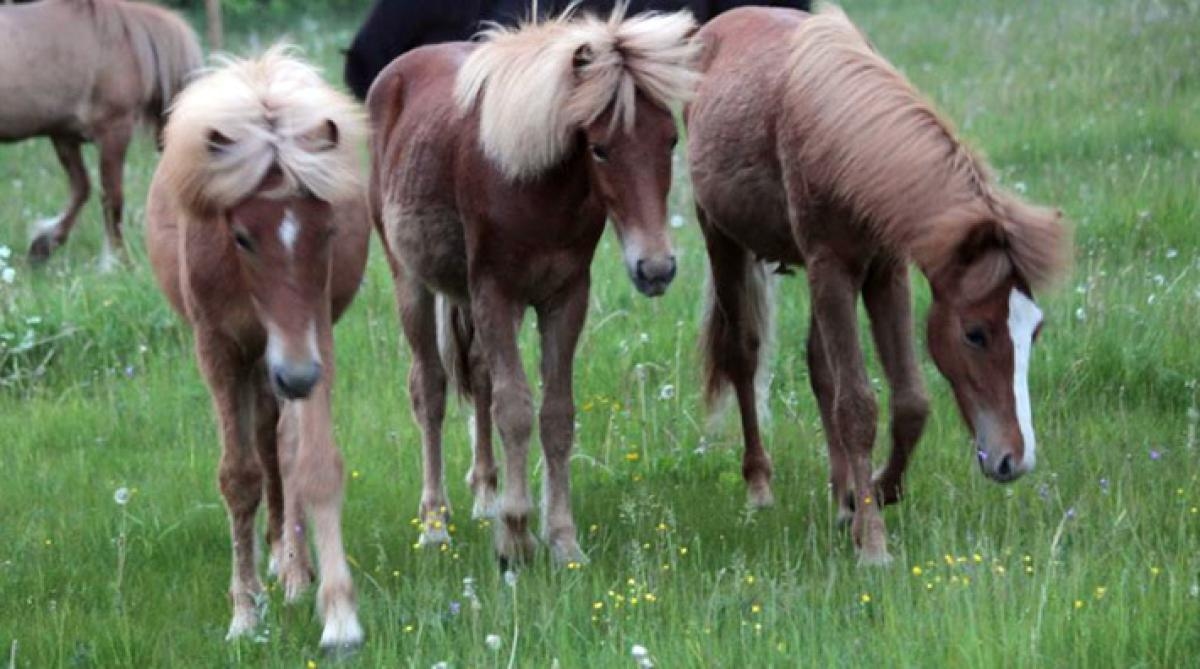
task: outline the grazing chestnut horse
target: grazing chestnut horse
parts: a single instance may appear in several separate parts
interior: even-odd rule
[[[212,393],[223,445],[218,481],[229,512],[233,549],[231,640],[252,631],[258,622],[262,587],[257,574],[254,529],[257,507],[266,493],[271,570],[280,577],[288,603],[297,599],[312,579],[306,536],[306,515],[314,530],[321,577],[317,605],[325,624],[321,645],[326,648],[353,646],[363,640],[339,528],[344,469],[333,439],[330,396],[334,373],[332,325],[351,302],[364,272],[370,230],[359,150],[366,129],[356,104],[327,85],[315,70],[276,47],[258,60],[234,61],[196,81],[181,96],[166,128],[163,158],[155,174],[146,208],[149,255],[162,290],[193,328],[198,363]]]
[[[940,371],[949,380],[964,418],[973,433],[982,471],[995,481],[1010,482],[1035,466],[1035,442],[1026,377],[1031,347],[1043,318],[1031,295],[1065,267],[1071,246],[1059,211],[1028,205],[995,185],[984,162],[956,138],[950,126],[872,46],[839,9],[830,6],[816,15],[777,9],[740,9],[720,16],[700,31],[706,75],[687,114],[691,168],[698,213],[711,262],[710,304],[703,327],[707,396],[713,400],[732,385],[740,409],[745,440],[744,471],[752,503],[770,503],[771,464],[760,440],[755,398],[755,377],[763,364],[761,345],[770,335],[767,266],[804,265],[808,278],[812,313],[808,347],[810,375],[828,441],[832,489],[842,519],[852,516],[852,532],[863,564],[889,561],[881,505],[900,499],[904,469],[926,421],[928,404],[915,355],[907,264],[911,259],[929,280],[934,295],[928,323],[928,347]],[[871,321],[872,333],[891,388],[892,450],[888,465],[873,480],[870,466],[878,410],[859,346],[857,300],[861,294]]]
[[[512,29],[497,28],[483,35],[481,43],[452,43],[419,48],[397,59],[382,72],[367,98],[375,135],[370,204],[388,251],[404,333],[414,354],[409,383],[415,417],[422,428],[425,471],[420,509],[425,541],[446,541],[447,502],[442,477],[441,443],[448,371],[475,400],[475,459],[467,480],[476,498],[476,515],[489,515],[497,484],[491,445],[492,419],[499,429],[505,453],[505,484],[498,511],[496,550],[502,561],[530,558],[535,544],[528,529],[531,506],[525,465],[534,420],[531,391],[522,366],[517,337],[526,308],[534,307],[541,337],[543,394],[539,426],[546,466],[543,527],[554,559],[561,564],[583,560],[570,507],[568,462],[574,434],[573,355],[586,314],[592,259],[608,216],[612,218],[630,277],[640,292],[652,297],[664,293],[675,274],[675,261],[665,219],[676,127],[669,105],[687,98],[695,84],[693,20],[685,13],[624,17],[620,10],[607,19],[569,16]],[[439,337],[446,364],[439,358]],[[435,295],[447,308],[438,310]]]
[[[123,173],[126,151],[136,125],[147,122],[160,131],[165,112],[190,75],[203,63],[197,37],[185,21],[166,9],[147,4],[117,0],[47,0],[26,5],[0,7],[0,143],[40,136],[49,136],[70,182],[71,200],[61,216],[38,224],[28,254],[32,263],[44,262],[67,238],[89,194],[90,186],[80,147],[85,142],[97,143],[106,235],[102,266],[110,266],[115,253],[123,251],[121,224],[123,205]]]

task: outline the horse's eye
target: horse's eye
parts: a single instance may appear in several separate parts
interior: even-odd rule
[[[240,249],[248,253],[253,253],[253,244],[248,234],[244,230],[238,229],[234,229],[234,236],[235,242]]]
[[[601,145],[592,144],[590,148],[593,158],[598,162],[607,162],[609,156],[607,148]]]
[[[986,332],[982,327],[975,326],[970,328],[965,332],[964,337],[967,344],[972,347],[978,349],[983,349],[987,347],[988,339]]]

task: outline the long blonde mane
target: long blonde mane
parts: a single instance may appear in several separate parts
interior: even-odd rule
[[[496,163],[509,178],[531,178],[558,164],[569,150],[573,131],[591,122],[611,107],[614,121],[630,131],[635,121],[635,103],[638,92],[663,108],[690,98],[699,76],[694,66],[699,47],[690,37],[697,26],[690,13],[644,14],[625,19],[625,5],[619,5],[607,20],[588,15],[580,17],[569,11],[560,17],[513,28],[495,27],[481,34],[482,44],[472,52],[458,73],[455,95],[460,110],[466,112],[479,102],[480,140],[487,156]]]
[[[362,181],[358,150],[366,125],[358,105],[326,83],[315,68],[291,55],[290,48],[277,45],[255,60],[228,60],[190,85],[177,100],[166,128],[162,165],[163,178],[184,207],[204,212],[231,207],[257,191],[267,174],[277,166],[283,177],[283,184],[269,195],[283,197],[306,191],[327,202],[343,202],[361,193]]]
[[[957,138],[952,127],[916,90],[907,79],[873,49],[869,42],[837,6],[827,5],[802,23],[794,35],[795,45],[790,66],[789,109],[799,110],[794,120],[805,138],[798,152],[816,186],[850,208],[891,245],[908,253],[927,271],[936,271],[951,262],[960,243],[981,226],[996,226],[991,232],[1001,241],[1013,266],[1034,289],[1047,284],[1068,264],[1069,234],[1058,211],[1031,205],[997,187],[985,162]]]
[[[115,51],[127,45],[137,64],[143,112],[148,119],[160,117],[189,79],[203,64],[203,55],[197,36],[188,23],[172,11],[150,4],[120,0],[65,0],[74,10],[89,14],[94,22],[105,51]]]

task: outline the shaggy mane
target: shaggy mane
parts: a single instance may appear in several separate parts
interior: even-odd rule
[[[166,127],[162,169],[164,178],[184,207],[201,211],[229,208],[258,191],[265,176],[275,167],[283,174],[283,184],[266,195],[283,198],[306,191],[327,202],[343,201],[358,194],[361,180],[357,148],[365,131],[365,122],[356,103],[327,84],[316,69],[293,56],[289,47],[277,45],[255,60],[223,59],[220,67],[209,72],[189,86],[178,98]]]
[[[805,139],[799,148],[800,158],[810,169],[812,185],[847,205],[889,245],[907,252],[928,273],[935,273],[958,261],[962,243],[984,230],[1007,255],[1010,263],[1034,290],[1047,285],[1067,267],[1070,250],[1069,233],[1056,210],[1031,205],[997,187],[985,162],[957,138],[951,124],[939,115],[902,74],[876,52],[838,6],[826,5],[815,15],[801,22],[794,35],[795,46],[789,66],[790,86],[787,99]]]
[[[455,96],[460,111],[467,112],[478,102],[480,112],[480,140],[486,154],[510,179],[532,178],[560,162],[571,147],[572,133],[613,107],[613,120],[629,131],[635,122],[635,100],[638,92],[664,108],[689,99],[700,76],[694,67],[699,46],[690,38],[697,25],[688,11],[668,14],[647,13],[626,19],[624,4],[619,4],[607,20],[588,15],[576,17],[571,10],[556,18],[512,28],[495,27],[479,35],[482,42],[465,61],[457,77]]]

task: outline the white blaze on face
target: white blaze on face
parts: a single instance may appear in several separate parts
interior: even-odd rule
[[[289,209],[285,212],[285,216],[278,230],[279,237],[286,250],[290,253],[294,252],[294,247],[299,231],[299,226],[291,210]]]
[[[1024,454],[1022,465],[1026,471],[1033,469],[1036,461],[1036,443],[1032,420],[1031,404],[1028,389],[1028,371],[1034,333],[1043,319],[1043,313],[1029,297],[1015,287],[1010,294],[1009,303],[1008,330],[1012,340],[1014,369],[1013,388],[1017,417],[1024,444]]]
[[[285,366],[288,362],[289,358],[285,349],[286,345],[283,336],[274,323],[267,323],[268,336],[266,356],[268,364],[271,368]],[[311,361],[321,365],[321,358],[318,343],[315,323],[310,323],[305,336],[305,345],[308,350],[306,351]]]

